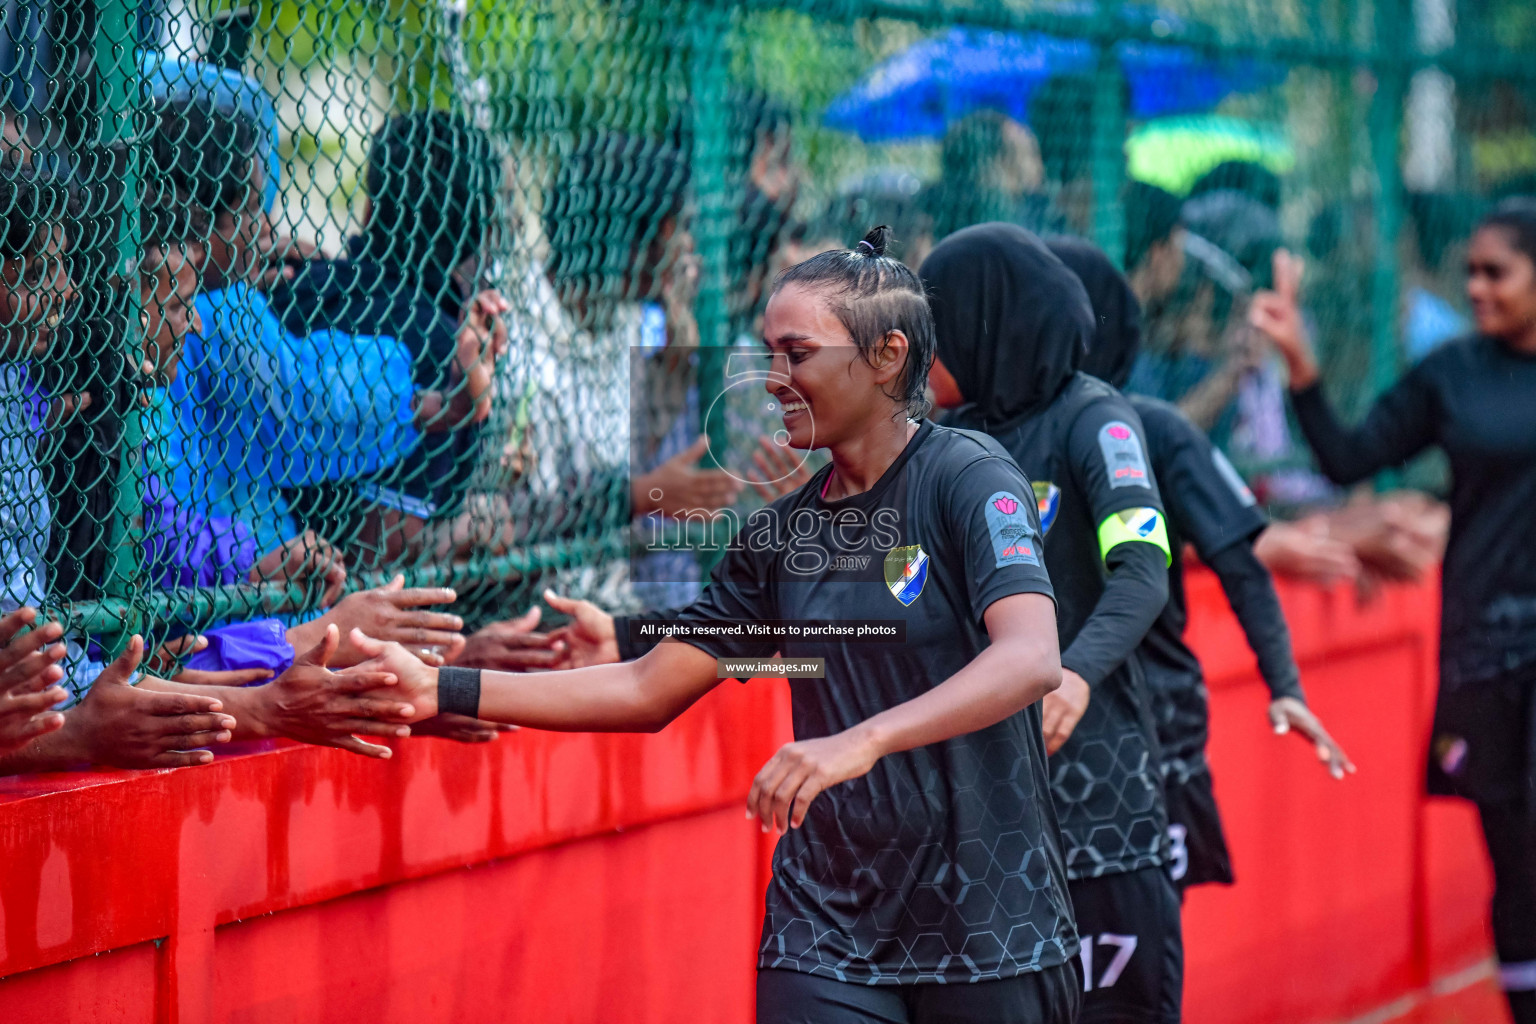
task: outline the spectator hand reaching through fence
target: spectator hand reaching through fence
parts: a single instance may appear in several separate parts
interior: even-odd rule
[[[491,624],[467,637],[462,650],[453,662],[461,666],[504,671],[524,671],[564,667],[566,642],[553,635],[535,631],[541,617],[541,610],[536,607],[516,618]]]
[[[753,464],[761,475],[762,481],[752,481],[752,487],[765,501],[769,502],[800,487],[810,480],[813,474],[807,466],[804,458],[786,445],[780,445],[767,437],[760,437],[758,442],[760,450],[753,453]]]
[[[464,647],[463,622],[457,615],[427,610],[428,606],[452,604],[458,595],[450,588],[404,588],[404,576],[397,576],[384,587],[352,593],[343,598],[329,612],[317,619],[289,631],[289,638],[296,649],[316,646],[327,627],[335,625],[344,638],[355,628],[374,638],[402,643],[429,664],[438,665],[457,661]],[[330,661],[339,666],[355,665],[367,658],[344,639]]]
[[[1290,523],[1276,522],[1267,527],[1255,542],[1254,551],[1258,558],[1276,575],[1297,579],[1323,586],[1330,586],[1342,580],[1358,578],[1362,567],[1351,545],[1332,537],[1326,517],[1319,515]]]
[[[250,571],[248,578],[251,583],[278,582],[298,584],[306,586],[317,580],[323,581],[324,587],[320,603],[320,607],[330,607],[341,597],[347,578],[345,558],[327,541],[310,530],[263,556]]]
[[[744,485],[740,480],[723,470],[700,470],[698,464],[708,449],[708,438],[700,436],[682,452],[664,462],[654,470],[635,478],[632,485],[632,507],[636,518],[655,512],[675,518],[700,510],[707,512],[734,505]]]
[[[142,686],[129,685],[144,656],[143,639],[135,634],[124,652],[101,672],[81,702],[66,713],[63,727],[58,732],[49,767],[87,763],[124,768],[166,768],[210,763],[215,755],[208,747],[231,740],[237,719],[223,712],[223,703],[214,697],[183,692],[161,692]]]
[[[0,754],[22,747],[33,739],[61,728],[64,723],[64,715],[50,710],[68,697],[58,684],[64,673],[59,663],[65,656],[67,648],[61,642],[62,628],[58,622],[49,622],[24,634],[19,632],[35,622],[37,614],[34,609],[22,607],[0,619],[0,707]]]
[[[385,760],[393,753],[388,747],[364,741],[360,736],[402,737],[410,734],[410,728],[403,724],[414,716],[414,707],[395,697],[365,695],[370,691],[386,691],[397,682],[389,673],[356,669],[338,674],[328,669],[342,647],[336,626],[327,625],[317,645],[296,657],[292,666],[274,681],[252,691],[264,698],[256,707],[254,727],[258,734],[283,736],[318,745],[330,746]]]
[[[179,664],[185,659],[207,648],[209,643],[206,637],[198,635],[188,635],[162,645],[146,660],[145,669],[152,675],[181,683],[198,686],[221,686],[240,687],[272,679],[273,671],[265,668],[252,668],[221,671],[178,669]]]
[[[496,290],[482,290],[466,308],[464,320],[459,332],[455,363],[454,422],[483,422],[490,414],[496,361],[506,352],[508,345],[508,328],[502,316],[512,308],[505,298]]]

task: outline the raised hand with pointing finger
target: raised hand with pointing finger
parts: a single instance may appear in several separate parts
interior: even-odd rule
[[[1288,365],[1291,389],[1297,391],[1307,388],[1317,380],[1318,368],[1299,305],[1298,296],[1304,269],[1303,261],[1282,248],[1275,251],[1273,258],[1273,288],[1256,292],[1251,299],[1249,309],[1249,323],[1267,337]]]

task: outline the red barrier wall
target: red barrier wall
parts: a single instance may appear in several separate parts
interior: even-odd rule
[[[789,732],[787,693],[780,683],[724,686],[659,736],[597,737],[521,732],[485,749],[416,739],[383,764],[329,750],[285,745],[245,748],[206,767],[154,773],[93,772],[0,781],[0,1021],[44,1021],[529,1021],[748,1022],[768,844],[740,810],[752,775]],[[1212,756],[1239,877],[1236,888],[1196,890],[1186,909],[1190,1024],[1338,1022],[1374,1010],[1485,958],[1487,874],[1471,817],[1460,806],[1428,804],[1419,797],[1420,761],[1433,693],[1434,587],[1396,588],[1362,609],[1346,591],[1284,590],[1309,696],[1361,767],[1346,784],[1330,781],[1301,742],[1268,734],[1263,689],[1212,578],[1191,573],[1192,639],[1210,670],[1213,710]]]
[[[1405,1007],[1490,956],[1485,913],[1491,883],[1474,815],[1468,804],[1422,797],[1423,762],[1434,703],[1438,582],[1389,589],[1362,605],[1348,586],[1331,591],[1281,584],[1282,595],[1310,703],[1360,768],[1357,774],[1337,783],[1318,767],[1308,743],[1271,734],[1265,716],[1267,693],[1213,575],[1201,570],[1190,574],[1191,639],[1207,670],[1212,706],[1211,760],[1234,859],[1236,886],[1196,888],[1186,902],[1186,1019],[1192,1024],[1343,1021],[1365,1016],[1396,1002]],[[1497,1017],[1462,1018],[1496,1024]]]

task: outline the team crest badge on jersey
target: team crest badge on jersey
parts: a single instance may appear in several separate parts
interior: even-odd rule
[[[1036,549],[1036,533],[1027,516],[1027,508],[1012,492],[998,491],[987,500],[984,511],[995,554],[996,568],[1017,564],[1040,565]]]
[[[1032,486],[1036,501],[1042,536],[1048,535],[1058,513],[1060,504],[1060,488],[1053,483],[1032,481]]]
[[[929,574],[929,558],[920,545],[910,545],[893,549],[885,556],[883,568],[885,581],[892,595],[905,606],[910,606],[922,592]]]
[[[1113,421],[1103,426],[1098,435],[1098,442],[1105,461],[1110,488],[1130,486],[1147,487],[1149,475],[1141,444],[1136,432],[1127,424],[1121,421]]]

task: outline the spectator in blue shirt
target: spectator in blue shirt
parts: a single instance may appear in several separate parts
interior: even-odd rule
[[[495,221],[496,186],[503,172],[487,134],[443,110],[392,118],[372,141],[364,179],[368,202],[362,232],[348,240],[346,258],[302,262],[292,280],[278,280],[272,290],[272,305],[295,336],[328,330],[391,336],[410,351],[415,386],[426,393],[451,388],[462,344],[476,347],[473,322],[506,307],[498,292],[481,286],[487,235]],[[340,486],[323,485],[304,494],[296,504],[312,514],[309,524],[340,539],[360,529],[368,550],[385,559],[396,559],[424,522],[456,514],[480,455],[480,428],[474,416],[453,429],[427,436],[400,462]]]
[[[180,410],[201,459],[195,476],[184,463],[171,488],[179,495],[195,496],[202,511],[245,517],[263,551],[300,532],[284,492],[288,488],[370,474],[399,461],[419,444],[422,434],[486,416],[491,367],[505,338],[497,323],[476,320],[467,326],[452,385],[447,391],[419,391],[414,383],[410,350],[395,338],[322,330],[301,339],[285,329],[259,287],[263,262],[272,252],[270,225],[263,207],[265,176],[251,125],[195,100],[159,103],[151,147],[154,170],[214,216],[197,310],[205,330],[187,335],[180,376],[168,389],[169,402]]]

